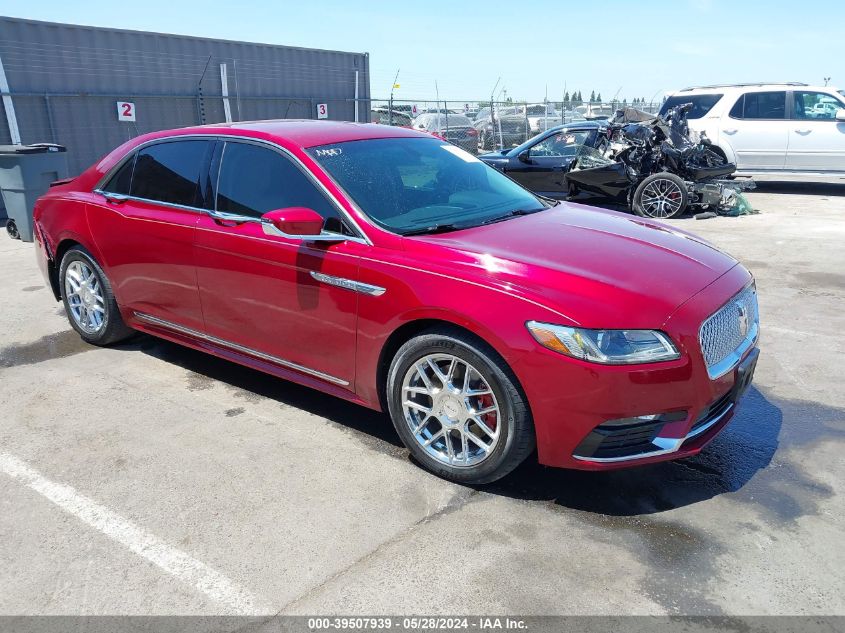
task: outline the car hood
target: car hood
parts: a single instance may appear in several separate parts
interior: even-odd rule
[[[507,154],[510,150],[505,150],[496,152],[481,154],[477,156],[477,158],[489,164],[496,163],[507,163],[509,159]]]
[[[447,233],[409,238],[407,249],[425,251],[424,256],[454,267],[467,267],[467,273],[483,276],[486,280],[566,316],[571,322],[586,327],[659,328],[677,308],[736,265],[737,261],[700,238],[660,223],[624,214],[571,203],[562,203],[548,210],[488,225]]]

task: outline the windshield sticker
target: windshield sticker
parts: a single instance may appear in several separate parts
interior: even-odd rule
[[[315,152],[318,157],[333,157],[338,156],[342,154],[342,148],[328,148],[324,149],[316,149]]]

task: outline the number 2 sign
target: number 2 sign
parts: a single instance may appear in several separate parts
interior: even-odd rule
[[[316,105],[317,113],[317,119],[328,119],[328,108],[326,103],[321,103]]]
[[[132,102],[117,101],[118,121],[130,121],[132,122],[136,121],[135,104]]]

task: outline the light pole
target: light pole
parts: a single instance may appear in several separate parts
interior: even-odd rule
[[[397,86],[398,75],[401,69],[397,69],[396,75],[392,84],[389,101],[389,114],[388,112],[389,125],[392,126],[393,124],[393,100],[394,90]]]

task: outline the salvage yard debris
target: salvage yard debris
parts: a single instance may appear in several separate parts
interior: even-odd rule
[[[571,196],[581,190],[608,195],[625,194],[629,208],[646,217],[667,218],[681,216],[689,207],[698,211],[711,210],[723,215],[738,215],[751,212],[750,205],[741,193],[756,186],[752,179],[736,180],[731,177],[737,166],[727,161],[721,151],[702,133],[691,132],[687,123],[687,114],[693,104],[682,104],[666,112],[664,116],[653,115],[631,108],[617,111],[613,120],[599,130],[592,143],[581,146],[567,173]]]

